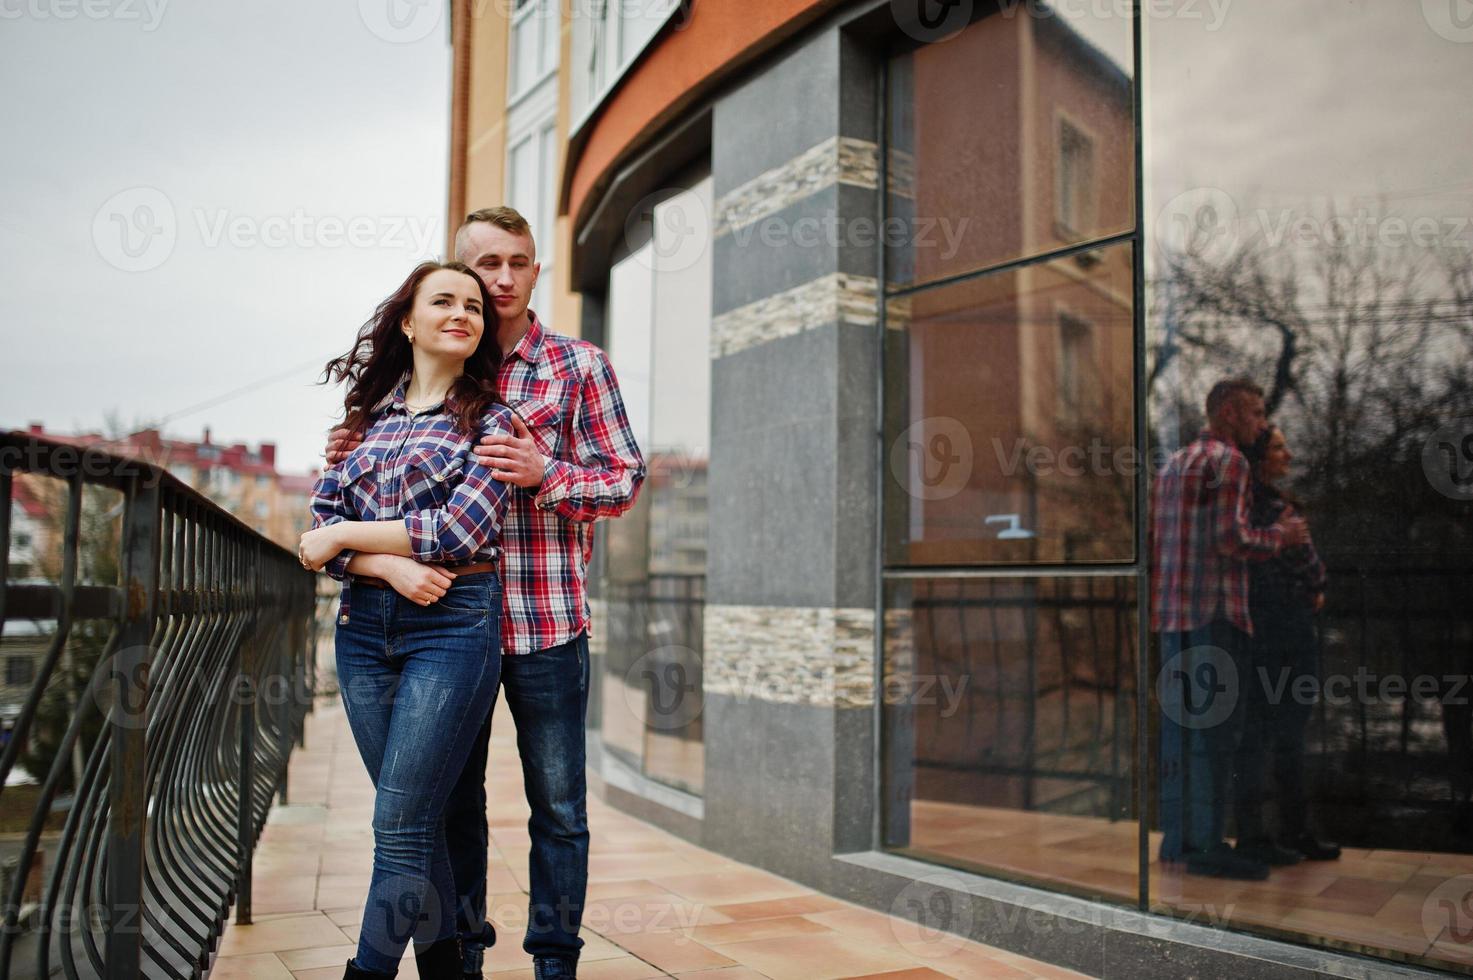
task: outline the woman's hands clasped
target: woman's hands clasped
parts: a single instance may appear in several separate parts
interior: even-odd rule
[[[411,558],[399,556],[383,556],[388,562],[382,577],[396,592],[417,604],[427,606],[443,597],[450,587],[455,577],[454,573],[438,566],[418,562]]]

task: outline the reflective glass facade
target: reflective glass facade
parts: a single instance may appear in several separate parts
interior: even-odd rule
[[[886,60],[885,212],[906,230],[885,240],[883,844],[939,863],[1200,922],[1394,960],[1465,971],[1473,960],[1473,692],[1468,691],[1473,625],[1473,166],[1462,96],[1473,77],[1473,35],[1439,6],[1316,0],[1114,16],[1106,9],[994,4],[946,39],[897,47]]]

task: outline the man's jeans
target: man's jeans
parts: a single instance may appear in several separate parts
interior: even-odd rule
[[[1160,633],[1162,672],[1157,685],[1161,713],[1160,728],[1161,771],[1159,775],[1160,819],[1163,837],[1160,849],[1161,861],[1175,861],[1190,853],[1205,853],[1222,845],[1226,831],[1226,813],[1234,794],[1234,762],[1241,735],[1246,685],[1255,682],[1250,671],[1249,636],[1223,619],[1189,632]]]
[[[444,832],[444,805],[475,741],[475,733],[493,703],[500,672],[499,612],[502,602],[500,581],[494,572],[459,576],[441,599],[425,608],[391,590],[352,584],[349,622],[337,625],[336,670],[350,728],[376,790],[372,825],[375,839],[374,863],[355,961],[359,969],[394,974],[411,938],[420,946],[456,935],[455,892]]]
[[[530,901],[528,925],[522,948],[534,956],[552,956],[576,961],[583,942],[578,936],[586,890],[589,837],[586,811],[585,726],[589,681],[588,636],[581,634],[566,644],[527,654],[502,657],[502,686],[516,726],[526,794],[531,809]],[[489,936],[486,925],[487,830],[485,776],[491,719],[489,710],[446,808],[446,834],[458,898],[457,919],[463,946],[464,973],[479,974]]]

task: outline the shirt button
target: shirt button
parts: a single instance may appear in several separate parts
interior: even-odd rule
[[[339,621],[340,624],[344,624],[348,623],[349,619],[347,615],[341,615]]]

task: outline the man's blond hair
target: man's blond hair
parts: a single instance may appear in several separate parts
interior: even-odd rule
[[[524,235],[532,241],[535,251],[535,241],[529,224],[522,214],[510,206],[499,205],[478,210],[468,214],[455,235],[455,251],[457,260],[467,261],[469,245],[469,229],[473,224],[482,222],[491,224],[513,234]]]

